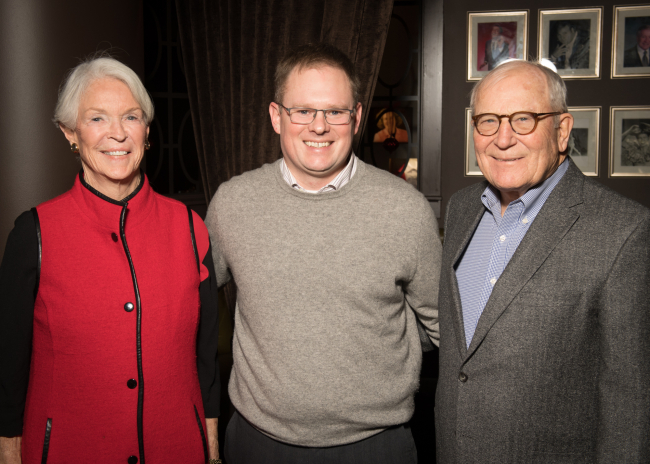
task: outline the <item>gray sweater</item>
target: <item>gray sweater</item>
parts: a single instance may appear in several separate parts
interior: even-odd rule
[[[278,161],[234,178],[221,185],[210,204],[206,221],[212,240],[217,279],[220,286],[234,277],[238,289],[233,346],[234,363],[229,386],[230,399],[238,411],[259,430],[278,441],[302,446],[321,447],[351,443],[374,435],[389,427],[407,422],[413,413],[413,394],[417,391],[422,352],[415,320],[417,316],[436,345],[439,337],[437,300],[441,246],[435,217],[425,197],[400,178],[359,161],[356,175],[338,191],[316,195],[292,189],[282,178]]]

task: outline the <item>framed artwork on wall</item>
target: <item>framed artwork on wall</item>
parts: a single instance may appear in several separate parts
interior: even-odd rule
[[[598,176],[599,145],[600,135],[600,121],[601,107],[568,107],[569,112],[574,118],[574,125],[569,139],[568,148],[568,154],[572,159],[578,168],[587,176]]]
[[[650,177],[650,106],[635,106],[631,107],[610,107],[610,147],[609,176],[624,176],[628,177],[639,176]]]
[[[538,56],[550,60],[556,67],[559,75],[566,79],[584,79],[600,77],[600,68],[602,24],[602,7],[591,8],[552,10],[539,10],[538,45]]]
[[[466,107],[465,112],[466,127],[465,136],[465,177],[483,176],[478,164],[474,147],[473,136],[474,127],[472,123],[471,114],[471,109]]]
[[[528,14],[528,10],[518,11],[481,12],[468,13],[467,40],[467,81],[479,80],[502,61],[512,58],[527,59]]]
[[[612,48],[612,78],[650,77],[650,5],[642,6],[614,7],[614,18]]]

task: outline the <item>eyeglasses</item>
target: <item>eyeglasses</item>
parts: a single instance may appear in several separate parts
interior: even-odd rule
[[[314,121],[318,112],[322,111],[324,115],[326,122],[331,125],[348,125],[351,121],[354,110],[344,109],[318,109],[294,107],[295,108],[288,108],[278,103],[278,105],[286,111],[289,116],[292,123],[305,125],[310,124]]]
[[[476,129],[479,134],[485,136],[490,136],[496,134],[499,130],[502,118],[508,118],[512,129],[517,135],[526,135],[531,133],[536,129],[539,118],[546,116],[564,114],[561,112],[541,113],[523,112],[517,112],[509,115],[500,115],[489,113],[480,114],[472,117],[473,122]]]

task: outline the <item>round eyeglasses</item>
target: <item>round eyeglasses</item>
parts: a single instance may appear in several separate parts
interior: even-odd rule
[[[502,118],[508,118],[511,127],[514,132],[519,135],[526,135],[531,133],[536,129],[539,119],[546,116],[564,114],[560,112],[540,113],[526,112],[518,112],[508,115],[500,115],[489,113],[480,114],[472,117],[473,122],[476,129],[479,134],[485,136],[490,136],[496,134],[499,130]]]
[[[318,112],[322,111],[324,115],[326,122],[331,125],[346,125],[350,123],[354,110],[344,109],[319,109],[295,107],[293,108],[288,108],[280,104],[277,104],[287,112],[292,123],[305,125],[310,124],[314,121]]]

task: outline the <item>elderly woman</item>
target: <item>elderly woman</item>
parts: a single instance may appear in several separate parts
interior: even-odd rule
[[[75,462],[146,463],[194,463],[217,462],[217,421],[220,391],[217,363],[217,297],[208,232],[201,219],[182,204],[154,193],[141,169],[154,106],[135,72],[112,58],[101,57],[87,61],[74,68],[61,87],[54,120],[81,161],[82,169],[69,191],[19,216],[9,237],[0,270],[0,456],[4,463],[68,463]]]

